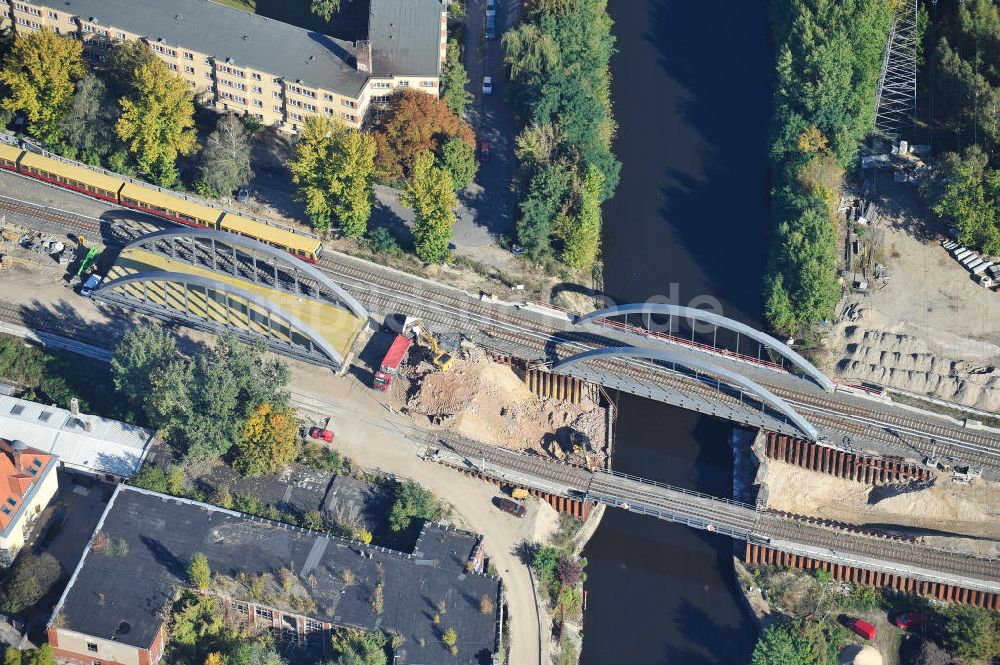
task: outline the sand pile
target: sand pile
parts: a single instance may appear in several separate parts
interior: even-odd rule
[[[1000,411],[1000,368],[990,363],[968,361],[946,357],[931,352],[925,342],[910,335],[864,328],[860,326],[848,326],[844,331],[844,338],[847,343],[844,355],[837,365],[837,373],[846,378],[861,380],[934,396],[991,411]]]
[[[849,645],[842,650],[839,657],[840,665],[883,665],[883,658],[880,652],[870,645]]]
[[[1000,483],[980,479],[971,484],[960,484],[941,478],[931,485],[910,492],[905,485],[898,488],[875,487],[822,474],[782,462],[768,459],[766,482],[768,490],[768,508],[856,524],[898,524],[900,533],[939,538],[937,542],[954,541],[964,551],[974,543],[979,553],[985,551],[1000,552]],[[978,543],[968,539],[961,536],[979,539]]]
[[[429,417],[434,423],[466,436],[516,449],[531,448],[559,456],[571,450],[570,433],[577,432],[590,439],[592,445],[599,453],[606,440],[605,409],[587,400],[575,405],[552,399],[542,399],[533,394],[510,367],[476,357],[468,359],[457,359],[448,371],[434,371],[412,376],[407,407],[411,412]]]

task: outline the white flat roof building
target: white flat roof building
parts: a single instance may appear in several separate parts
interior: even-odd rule
[[[143,462],[154,436],[152,430],[97,416],[84,414],[74,415],[68,410],[0,394],[0,437],[9,441],[20,440],[30,447],[46,453],[58,455],[60,466],[101,475],[110,474],[122,478],[128,478],[135,474]]]

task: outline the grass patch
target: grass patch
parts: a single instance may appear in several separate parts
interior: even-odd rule
[[[81,411],[117,419],[127,419],[117,398],[111,378],[109,365],[80,356],[52,352],[29,346],[20,338],[0,334],[0,379],[16,384],[21,388],[18,396],[33,401],[69,408],[71,398],[78,397]]]
[[[212,0],[214,1],[233,8],[243,10],[252,13],[256,13],[256,0]]]

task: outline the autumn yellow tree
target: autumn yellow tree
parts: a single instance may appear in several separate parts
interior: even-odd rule
[[[296,438],[297,422],[289,410],[277,409],[268,403],[263,403],[249,416],[240,440],[237,444],[233,464],[235,468],[246,475],[259,475],[275,471],[293,460],[296,454]]]
[[[4,59],[0,79],[11,91],[0,103],[5,110],[12,112],[23,111],[30,123],[28,130],[32,135],[47,143],[57,143],[61,137],[61,121],[68,111],[72,102],[76,82],[86,74],[87,70],[82,58],[82,44],[79,40],[62,38],[47,30],[17,36],[12,49]]]
[[[204,661],[204,665],[224,665],[225,662],[221,653],[217,652],[210,652]]]
[[[182,79],[170,72],[162,61],[154,58],[139,67],[135,74],[133,89],[120,102],[122,114],[116,125],[117,134],[127,145],[141,171],[150,174],[158,183],[171,187],[177,180],[175,161],[179,155],[190,155],[197,147],[194,125],[194,101],[190,86]]]

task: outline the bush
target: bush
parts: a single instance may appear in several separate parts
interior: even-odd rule
[[[377,253],[383,253],[395,257],[401,256],[403,251],[396,238],[389,229],[382,227],[377,227],[368,232],[367,243],[371,251]]]
[[[335,450],[307,441],[302,444],[297,459],[298,462],[316,471],[323,471],[335,474],[340,473],[343,467],[343,460],[340,454]]]
[[[883,601],[882,593],[875,587],[867,585],[855,585],[847,596],[843,598],[841,604],[844,608],[860,611],[865,611],[877,609],[882,605]]]
[[[167,481],[166,474],[163,468],[157,465],[149,463],[145,463],[133,477],[130,483],[134,486],[156,492],[167,493]]]
[[[433,521],[441,518],[442,510],[433,494],[415,481],[407,480],[396,487],[395,498],[389,516],[389,524],[393,531],[401,531],[410,527],[414,519]]]
[[[0,599],[0,609],[7,613],[20,614],[40,601],[49,591],[61,575],[61,568],[58,562],[51,554],[45,553],[37,556],[25,553],[16,560]]]
[[[960,655],[967,659],[989,661],[1000,656],[1000,615],[977,607],[957,605],[951,605],[942,610],[944,643],[946,647],[951,653]]]
[[[208,589],[211,581],[211,572],[207,558],[203,553],[198,552],[194,554],[189,565],[188,572],[189,582],[195,587],[203,591]]]

